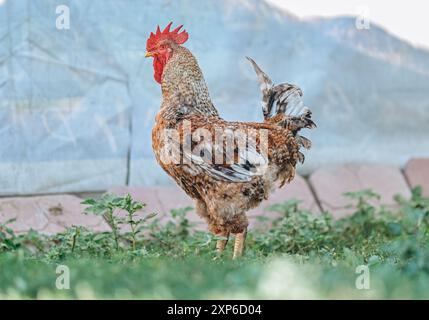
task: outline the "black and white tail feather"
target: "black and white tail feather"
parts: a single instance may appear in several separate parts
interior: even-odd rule
[[[282,121],[278,122],[278,125],[289,128],[295,135],[297,140],[305,149],[309,149],[311,146],[311,141],[304,137],[297,134],[301,129],[306,128],[311,129],[316,127],[316,125],[311,118],[312,113],[310,109],[304,106],[302,98],[303,94],[301,89],[297,86],[286,83],[275,85],[268,75],[259,67],[253,59],[246,57],[252,65],[258,77],[262,94],[262,109],[265,121],[269,121],[272,117],[281,114],[285,115]],[[304,162],[304,155],[300,152],[300,162]]]

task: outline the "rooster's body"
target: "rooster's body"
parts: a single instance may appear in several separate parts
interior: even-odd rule
[[[250,59],[259,77],[263,94],[263,111],[265,120],[261,123],[243,122],[228,122],[219,117],[218,113],[212,102],[202,73],[195,58],[189,50],[179,45],[188,39],[177,38],[185,33],[178,33],[179,28],[170,33],[168,26],[165,31],[150,36],[159,37],[156,47],[148,39],[148,54],[154,56],[155,78],[161,85],[163,99],[161,107],[156,117],[156,124],[152,132],[153,149],[157,160],[162,167],[191,198],[195,199],[197,213],[208,222],[210,232],[228,239],[230,232],[237,235],[234,250],[234,257],[242,253],[248,221],[245,213],[268,197],[274,188],[294,179],[296,163],[304,159],[299,147],[310,147],[310,141],[296,134],[302,127],[313,127],[310,110],[301,106],[290,111],[290,99],[302,96],[299,88],[286,84],[274,86],[266,74]],[[248,136],[241,144],[236,132],[253,133],[253,144]],[[220,252],[224,249],[227,240],[219,240],[217,247]],[[164,56],[152,52],[166,48]],[[228,141],[232,143],[231,152],[226,151]],[[220,143],[215,141],[220,132],[222,139]],[[220,154],[220,162],[215,160],[215,154]],[[166,155],[172,155],[175,160],[166,159]],[[175,132],[174,138],[170,135]]]

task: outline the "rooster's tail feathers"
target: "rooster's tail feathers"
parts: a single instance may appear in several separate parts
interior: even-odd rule
[[[283,83],[275,86],[269,77],[251,58],[247,57],[247,58],[251,63],[258,77],[262,94],[262,108],[265,121],[274,122],[285,127],[287,127],[295,133],[304,128],[312,128],[317,127],[311,118],[312,113],[309,108],[304,106],[302,98],[303,94],[301,89],[297,86],[291,84]]]

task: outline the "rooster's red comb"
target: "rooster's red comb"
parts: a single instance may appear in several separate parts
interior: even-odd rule
[[[172,40],[178,44],[182,44],[187,41],[189,34],[184,30],[180,32],[178,31],[184,26],[182,25],[179,26],[171,32],[170,29],[172,22],[170,22],[163,31],[161,31],[159,26],[158,25],[155,35],[152,31],[147,41],[146,48],[149,52],[153,50],[158,42],[162,40],[168,39]]]

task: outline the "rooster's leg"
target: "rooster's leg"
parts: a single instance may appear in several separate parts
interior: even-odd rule
[[[217,249],[218,254],[221,254],[225,248],[227,244],[229,237],[229,232],[226,232],[219,234],[219,236],[228,238],[224,240],[217,240],[216,247],[216,251]]]
[[[235,259],[238,257],[242,256],[243,253],[247,230],[245,229],[243,232],[239,233],[236,234],[235,242],[234,247],[233,259]]]

